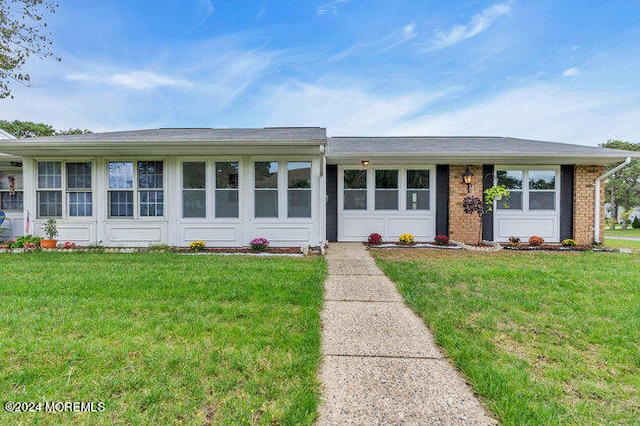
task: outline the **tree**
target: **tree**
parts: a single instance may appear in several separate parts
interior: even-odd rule
[[[26,63],[29,57],[36,56],[42,59],[55,55],[51,50],[51,33],[46,32],[47,25],[44,21],[45,14],[54,12],[58,5],[49,0],[0,0],[0,98],[12,97],[10,85],[13,80],[27,85],[31,82],[29,74],[23,73],[22,68]]]
[[[84,134],[93,133],[89,130],[76,128],[63,131],[57,131],[49,124],[15,120],[14,121],[0,120],[0,128],[18,138],[24,138],[63,135]]]
[[[605,202],[610,203],[611,208],[612,226],[612,230],[617,221],[619,207],[622,207],[625,211],[634,209],[640,202],[640,160],[632,160],[628,166],[611,175],[605,186]],[[636,151],[640,151],[640,143],[633,143],[614,140],[610,140],[600,146],[607,148]],[[617,165],[616,164],[608,165],[608,171]]]
[[[37,123],[26,121],[21,121],[17,120],[11,121],[0,120],[0,127],[17,138],[24,138],[46,136],[51,136],[55,134],[55,129],[50,125],[42,123]]]
[[[57,130],[56,135],[69,135],[84,134],[88,134],[93,133],[93,132],[87,129],[74,128],[70,128],[67,130],[58,131]]]

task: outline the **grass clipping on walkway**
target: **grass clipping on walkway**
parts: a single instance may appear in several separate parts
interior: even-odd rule
[[[484,253],[396,250],[375,252],[379,265],[396,283],[408,303],[425,321],[433,331],[437,341],[463,372],[497,417],[505,424],[635,424],[640,412],[638,390],[640,386],[640,255],[612,253]]]
[[[0,385],[2,401],[100,401],[106,403],[103,413],[0,413],[0,424],[32,423],[153,424],[311,424],[316,416],[318,393],[316,375],[320,360],[320,311],[325,270],[324,260],[319,257],[302,258],[229,256],[186,256],[171,254],[32,253],[0,256]]]

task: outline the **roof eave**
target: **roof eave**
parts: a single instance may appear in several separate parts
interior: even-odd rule
[[[400,164],[415,163],[450,164],[521,164],[525,165],[540,164],[548,165],[559,164],[579,164],[602,165],[623,161],[629,156],[626,152],[621,155],[582,154],[578,155],[542,155],[534,153],[503,153],[415,153],[409,156],[405,153],[355,153],[327,154],[327,163],[332,164],[358,164],[364,159],[384,164],[396,163]],[[630,156],[640,158],[640,152]]]
[[[99,141],[34,142],[30,141],[14,142],[3,142],[0,148],[4,153],[21,156],[88,155],[116,154],[129,155],[147,154],[162,155],[178,155],[182,153],[203,152],[218,152],[225,150],[236,152],[252,150],[257,151],[284,148],[290,149],[295,148],[306,150],[312,148],[326,145],[326,139],[320,140],[255,141],[147,141],[143,142],[137,141]]]

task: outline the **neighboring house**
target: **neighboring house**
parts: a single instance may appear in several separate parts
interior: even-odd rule
[[[640,156],[637,152],[499,137],[327,137],[325,128],[195,129],[162,129],[60,136],[0,141],[0,151],[23,158],[24,201],[21,210],[30,214],[36,234],[47,217],[58,217],[59,240],[110,246],[144,246],[161,243],[185,247],[193,240],[204,240],[208,246],[245,246],[255,237],[265,237],[275,246],[321,245],[328,241],[364,241],[371,232],[381,233],[386,240],[395,240],[405,231],[414,234],[417,240],[431,240],[440,233],[458,241],[475,242],[481,227],[478,218],[464,214],[461,200],[468,194],[479,195],[496,182],[511,187],[511,197],[508,207],[501,201],[482,220],[482,233],[485,240],[506,241],[511,235],[525,239],[536,234],[553,243],[570,237],[585,245],[594,240],[595,179],[604,173],[605,164]],[[473,174],[469,188],[461,179],[467,169]]]

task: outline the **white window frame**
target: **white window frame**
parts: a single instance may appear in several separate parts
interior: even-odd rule
[[[497,185],[498,180],[497,175],[497,171],[519,171],[523,172],[522,183],[522,209],[497,209],[497,201],[494,201],[493,210],[495,214],[507,213],[516,214],[546,214],[559,213],[560,209],[560,183],[561,175],[559,166],[529,166],[507,165],[502,165],[498,166],[494,166],[494,185]],[[555,190],[533,190],[533,192],[555,192],[554,203],[555,209],[530,209],[529,196],[529,171],[552,171],[556,173]]]
[[[23,205],[21,209],[10,209],[0,205],[0,210],[4,210],[5,212],[10,213],[22,212],[24,209],[24,173],[22,167],[8,166],[0,169],[0,178],[4,184],[6,182],[6,189],[4,186],[0,187],[0,196],[3,194],[9,194],[10,192],[8,180],[8,175],[15,175],[16,177],[15,195],[17,196],[19,192],[23,198]],[[18,175],[20,177],[18,180]]]
[[[45,159],[35,159],[35,168],[34,172],[35,176],[36,196],[35,200],[36,216],[39,219],[45,219],[51,217],[73,221],[81,221],[96,217],[96,201],[94,196],[96,192],[96,163],[95,159],[89,158],[65,159],[67,160],[43,158]],[[91,188],[68,188],[67,175],[67,163],[91,163]],[[39,163],[47,163],[45,162],[61,163],[61,184],[59,188],[45,188],[39,186]],[[69,213],[69,192],[80,192],[91,193],[92,200],[91,205],[92,214],[85,216],[71,216]],[[61,192],[61,216],[44,216],[40,215],[39,202],[39,192]]]
[[[105,211],[105,217],[107,221],[130,221],[134,220],[155,222],[156,221],[162,221],[166,220],[167,214],[167,200],[166,196],[168,189],[168,163],[166,158],[151,157],[135,158],[128,157],[126,158],[110,158],[105,161],[105,195],[106,197],[104,205]],[[162,188],[139,188],[138,162],[163,162],[163,171]],[[110,188],[110,163],[133,163],[133,183],[132,188]],[[140,216],[140,192],[144,191],[163,191],[163,215],[159,216]],[[110,191],[133,192],[133,216],[111,216],[110,212],[111,208],[110,197]]]
[[[314,182],[314,170],[317,174],[317,166],[312,157],[296,155],[294,156],[287,156],[276,155],[272,156],[260,156],[250,157],[248,163],[250,168],[251,212],[251,217],[253,221],[259,222],[300,222],[307,223],[316,220],[316,195],[317,188]],[[278,217],[255,217],[255,162],[278,162]],[[311,192],[311,217],[288,217],[288,162],[300,163],[298,162],[307,162],[311,163],[311,185],[309,189]]]
[[[426,165],[413,164],[409,165],[385,166],[373,167],[370,165],[366,167],[345,165],[339,166],[338,171],[338,207],[341,214],[352,214],[356,215],[363,214],[370,214],[375,215],[376,213],[387,214],[392,214],[396,212],[410,215],[414,214],[419,215],[435,211],[435,198],[436,188],[435,183],[436,173],[436,169],[434,165]],[[375,209],[375,170],[398,170],[398,209]],[[366,187],[367,195],[367,209],[344,209],[344,170],[365,170],[367,173],[367,183]],[[407,184],[407,170],[429,170],[429,209],[417,209],[415,210],[406,208]]]

